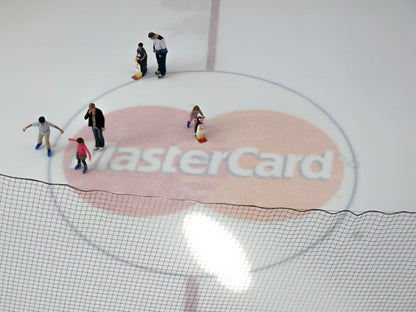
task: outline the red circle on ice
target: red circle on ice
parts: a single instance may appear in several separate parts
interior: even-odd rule
[[[160,196],[179,199],[189,199],[207,202],[220,202],[241,205],[251,204],[266,207],[288,207],[302,210],[320,208],[335,196],[343,180],[344,168],[339,149],[326,133],[314,125],[300,118],[281,112],[262,110],[245,110],[226,113],[206,119],[206,135],[208,142],[201,144],[194,138],[193,127],[186,129],[189,112],[174,108],[155,106],[142,106],[122,109],[106,114],[105,149],[93,153],[93,160],[86,175],[74,170],[72,165],[76,148],[74,143],[69,143],[65,150],[63,161],[67,183],[84,189],[103,190],[120,193]],[[95,206],[121,215],[140,216],[162,215],[186,209],[187,205],[180,205],[176,208],[163,209],[145,208],[137,209],[137,205],[131,204],[138,199],[132,196],[119,205],[93,201]],[[94,145],[91,128],[84,126],[74,137],[83,137],[91,151]],[[229,209],[227,214],[235,216],[239,209]],[[79,192],[80,196],[87,198],[84,193]]]

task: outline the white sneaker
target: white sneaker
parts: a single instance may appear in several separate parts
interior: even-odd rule
[[[103,149],[103,147],[100,147],[99,150],[102,151]]]
[[[94,147],[93,150],[98,150],[99,148],[98,147]]]

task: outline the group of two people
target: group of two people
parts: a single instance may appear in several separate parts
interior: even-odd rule
[[[105,143],[103,132],[105,129],[105,118],[101,110],[95,107],[95,103],[90,103],[88,110],[83,119],[88,119],[88,126],[91,127],[95,140],[95,145],[94,150],[103,150]],[[47,156],[51,157],[51,146],[49,138],[50,136],[50,127],[53,127],[57,129],[63,134],[64,132],[61,128],[46,120],[44,116],[40,116],[37,121],[23,128],[23,133],[30,127],[39,127],[39,133],[37,143],[34,149],[39,149],[43,142],[44,137],[47,150]],[[87,153],[90,161],[91,159],[91,154],[84,142],[83,138],[74,139],[70,138],[67,140],[78,143],[76,155],[77,163],[75,169],[79,169],[81,166],[81,161],[84,166],[83,173],[85,173],[88,169],[86,161]]]
[[[166,57],[168,52],[166,44],[164,39],[161,35],[150,32],[148,35],[149,39],[153,40],[153,51],[156,55],[158,66],[158,70],[154,73],[160,78],[165,77],[166,73]],[[142,73],[142,76],[145,76],[147,72],[147,54],[142,42],[139,42],[136,57],[136,62],[140,65],[140,69]]]

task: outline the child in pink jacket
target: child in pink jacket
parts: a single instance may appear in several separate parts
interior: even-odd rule
[[[86,161],[87,155],[87,153],[89,157],[89,161],[91,161],[91,156],[90,152],[84,142],[83,138],[79,138],[75,139],[69,138],[68,140],[72,142],[77,142],[77,147],[76,158],[78,163],[77,164],[74,169],[79,169],[81,166],[81,160],[84,166],[83,173],[85,173],[88,169]]]

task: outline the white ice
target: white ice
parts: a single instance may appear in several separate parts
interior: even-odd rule
[[[414,143],[416,103],[415,83],[416,79],[416,2],[407,0],[330,1],[326,0],[311,1],[297,0],[292,2],[267,0],[251,1],[222,0],[220,4],[215,64],[214,70],[252,75],[284,85],[312,99],[333,117],[347,135],[355,153],[358,167],[358,183],[351,209],[355,211],[380,210],[385,212],[416,211],[414,200],[416,147]],[[137,42],[142,41],[150,47],[147,33],[154,30],[166,36],[169,46],[168,71],[175,72],[207,69],[211,0],[101,1],[1,0],[0,5],[0,102],[2,121],[0,125],[1,141],[0,174],[47,181],[48,158],[33,149],[37,130],[32,128],[23,133],[21,129],[43,115],[63,128],[70,117],[98,96],[130,80]],[[187,281],[179,277],[162,277],[122,264],[86,243],[70,229],[46,199],[44,216],[30,209],[23,216],[14,212],[18,207],[3,207],[2,215],[6,221],[0,232],[3,243],[0,261],[0,284],[7,280],[0,296],[0,310],[19,311],[19,304],[41,311],[88,310],[93,303],[103,311],[113,311],[126,306],[136,311],[143,302],[163,310],[167,305],[181,310]],[[255,275],[250,291],[244,295],[229,293],[210,280],[200,282],[200,311],[208,311],[212,303],[240,302],[235,311],[258,307],[258,311],[293,310],[297,307],[303,307],[302,311],[349,311],[350,303],[367,302],[360,295],[361,289],[348,288],[354,277],[348,278],[347,288],[336,288],[323,263],[311,263],[301,257]],[[394,247],[391,258],[399,262],[396,255],[414,253],[414,244],[409,240],[402,245],[392,233],[384,242]],[[348,246],[353,249],[357,244],[365,251],[367,244],[378,245],[358,229],[349,229]],[[381,287],[394,293],[396,277],[392,272],[388,277],[358,276],[362,283],[378,282]],[[295,296],[292,301],[275,293],[280,280],[294,289]],[[414,279],[407,277],[404,289],[414,293]],[[256,287],[264,288],[264,281],[269,282],[272,288],[259,296]],[[362,265],[371,265],[377,255],[370,253]],[[148,62],[150,74],[157,66],[151,54]],[[62,152],[66,143],[64,139],[54,149]],[[50,246],[49,234],[56,234],[55,246]],[[306,266],[311,270],[298,275],[296,269]],[[328,293],[337,294],[338,302],[328,299]],[[52,128],[52,141],[61,134]],[[21,301],[12,303],[17,292]],[[65,299],[75,297],[79,300],[75,303]],[[404,291],[398,299],[407,298]],[[123,295],[131,301],[127,306]],[[25,259],[31,259],[29,268]],[[115,275],[109,278],[108,271]]]

